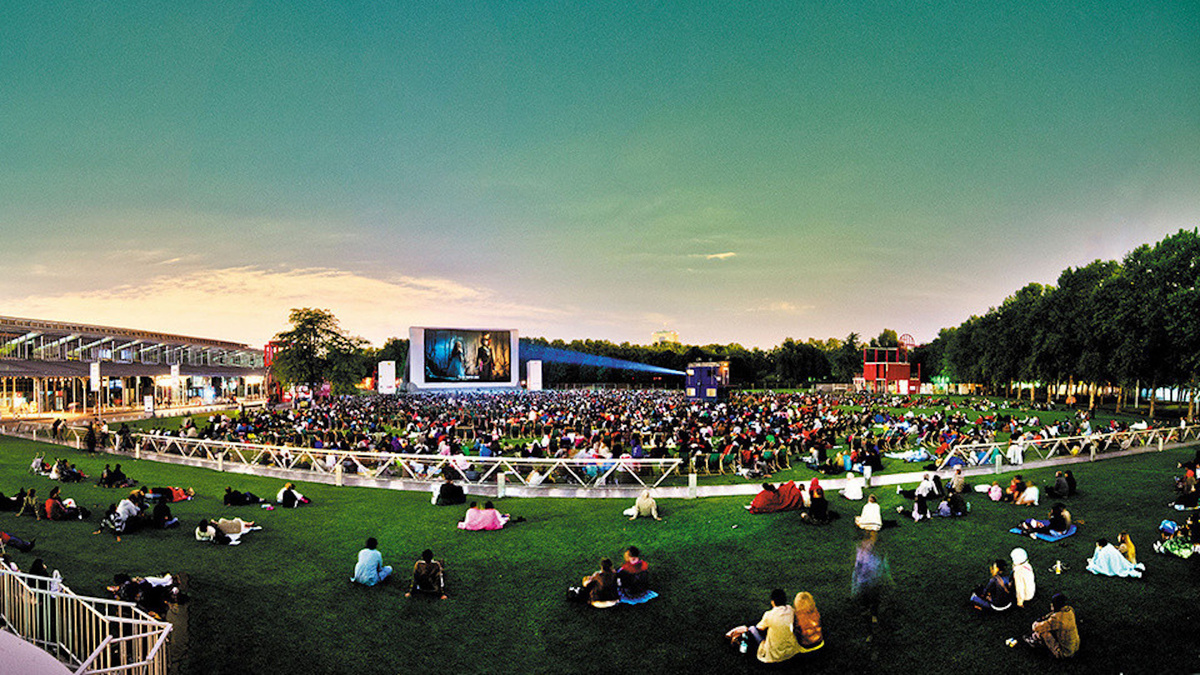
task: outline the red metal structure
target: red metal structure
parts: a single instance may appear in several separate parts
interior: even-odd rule
[[[909,359],[909,349],[904,345],[894,348],[879,348],[863,347],[863,374],[864,386],[867,390],[880,393],[917,394],[920,390],[920,364],[914,377]]]

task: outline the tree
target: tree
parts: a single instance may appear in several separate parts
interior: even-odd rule
[[[272,373],[284,386],[307,385],[315,394],[325,382],[329,383],[333,394],[353,392],[355,384],[370,373],[364,350],[366,343],[362,338],[349,336],[341,329],[332,313],[325,309],[300,308],[290,310],[289,318],[292,328],[277,334],[274,339],[283,345],[282,351],[277,355],[272,365]]]

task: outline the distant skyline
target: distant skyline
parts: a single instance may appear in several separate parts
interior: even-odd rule
[[[260,344],[283,330],[290,307],[329,308],[346,330],[378,345],[416,325],[517,328],[525,335],[650,343],[653,331],[673,329],[684,343],[772,347],[787,338],[873,337],[886,327],[927,341],[1031,282],[1054,283],[1058,273],[1200,225],[1200,10],[1196,2],[1062,4],[1034,2],[997,3],[604,2],[562,3],[190,2],[15,3],[0,28],[0,314],[133,327]]]

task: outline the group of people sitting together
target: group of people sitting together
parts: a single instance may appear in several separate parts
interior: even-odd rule
[[[445,580],[445,567],[443,563],[435,559],[432,549],[425,549],[413,566],[411,580],[404,597],[412,597],[413,594],[433,596],[443,600],[448,599]],[[365,547],[358,552],[357,559],[350,582],[367,587],[373,587],[387,581],[393,573],[393,566],[384,566],[382,555],[378,549],[378,540],[374,537],[370,537],[366,540]]]
[[[635,546],[630,546],[623,552],[623,564],[614,571],[612,559],[605,557],[601,558],[599,569],[582,579],[580,586],[568,588],[567,594],[568,600],[586,603],[596,608],[610,608],[620,604],[640,605],[659,596],[650,587],[649,565],[641,556],[640,550]]]

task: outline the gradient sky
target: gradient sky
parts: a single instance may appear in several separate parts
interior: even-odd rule
[[[218,2],[46,2],[6,3],[0,22],[0,314],[113,324],[260,344],[285,327],[289,307],[328,307],[348,330],[378,344],[414,325],[517,327],[523,334],[647,343],[653,330],[674,328],[685,342],[771,347],[786,338],[872,336],[887,327],[925,339],[995,305],[1030,280],[1053,284],[1059,272],[1200,225],[1200,3],[744,2]]]

